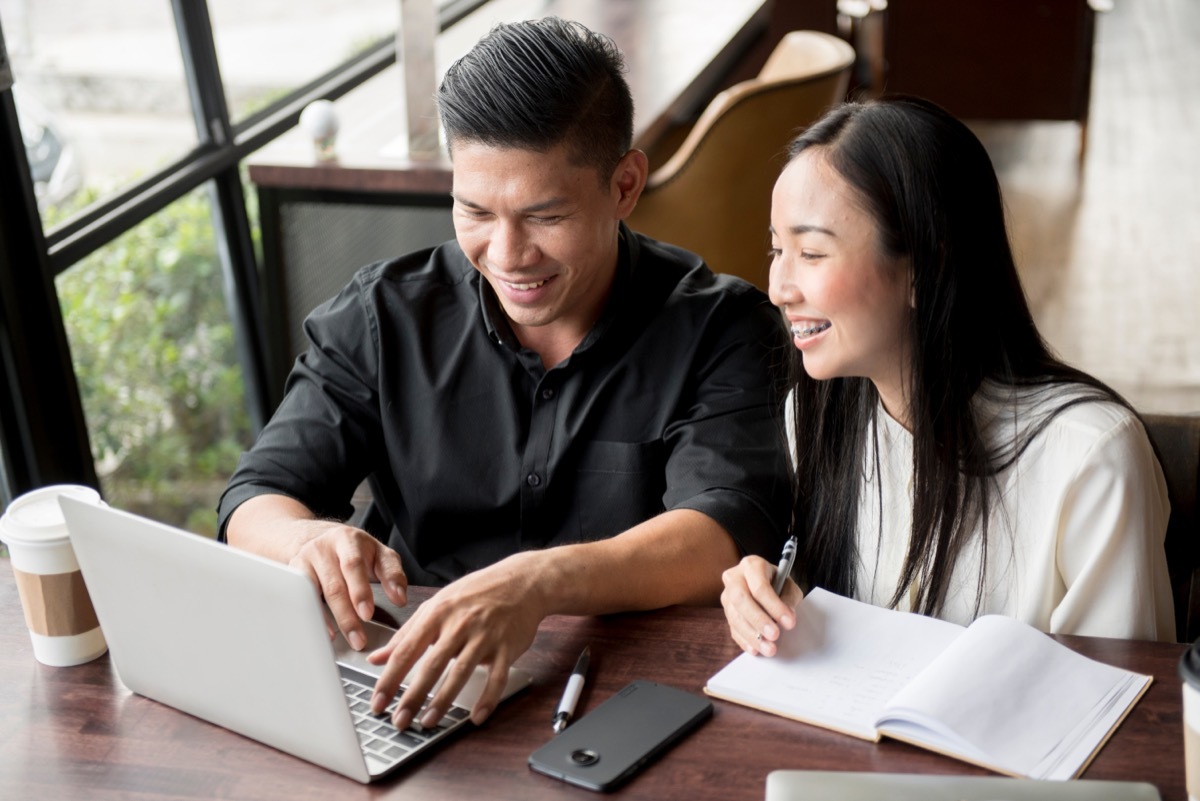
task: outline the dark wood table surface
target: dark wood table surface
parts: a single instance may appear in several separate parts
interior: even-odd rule
[[[657,140],[671,124],[703,105],[719,82],[767,27],[773,0],[492,0],[439,35],[436,48],[438,81],[452,62],[464,53],[497,22],[552,16],[578,21],[612,38],[625,55],[628,79],[635,104],[635,143],[642,148]],[[298,130],[291,131],[248,159],[251,180],[260,187],[384,193],[447,193],[450,189],[450,165],[445,156],[433,162],[411,162],[398,144],[403,127],[401,67],[393,65],[335,102],[340,122],[335,161],[317,161],[311,141]]]
[[[412,768],[376,785],[364,786],[127,691],[117,679],[108,656],[75,668],[50,668],[34,661],[8,560],[0,558],[0,799],[7,801],[57,801],[69,799],[351,799],[384,797],[401,799],[589,799],[596,795],[533,772],[525,764],[529,754],[551,738],[550,720],[572,665],[585,644],[592,647],[591,673],[579,706],[582,715],[634,679],[649,679],[699,693],[706,679],[737,655],[718,608],[674,608],[652,613],[547,620],[520,664],[536,676],[533,686],[500,706],[483,728],[466,732]],[[896,742],[870,743],[716,700],[714,717],[614,794],[634,799],[762,799],[767,774],[775,768],[987,775],[969,765]],[[1174,671],[1184,645],[1064,636],[1066,644],[1101,661],[1153,675],[1156,680],[1084,774],[1084,778],[1150,781],[1167,801],[1185,800],[1180,684]]]

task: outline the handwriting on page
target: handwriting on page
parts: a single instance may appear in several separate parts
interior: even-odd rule
[[[801,706],[824,716],[845,718],[849,722],[870,729],[880,709],[905,683],[923,667],[925,663],[909,660],[895,660],[886,665],[873,667],[857,664],[852,669],[828,672],[813,664],[806,664],[801,675],[792,675],[782,689],[783,696]]]
[[[722,671],[721,685],[736,686],[759,697],[745,700],[802,720],[814,718],[836,719],[838,729],[874,740],[874,721],[890,698],[962,632],[961,626],[930,619],[916,638],[911,628],[895,627],[891,611],[857,603],[822,591],[813,591],[797,608],[797,626],[782,636],[776,657],[741,656]]]
[[[891,625],[888,617],[871,614],[873,608],[853,604],[838,610],[839,626],[825,625],[832,614],[828,607],[838,603],[839,597],[822,593],[811,596],[797,608],[797,625],[781,643],[778,655],[782,697],[793,696],[799,704],[827,715],[840,709],[838,716],[866,732],[873,731],[875,719],[888,700],[952,641],[962,630],[950,624],[932,628],[929,637],[915,641],[911,634]],[[857,620],[847,621],[844,616],[846,612],[868,611]]]

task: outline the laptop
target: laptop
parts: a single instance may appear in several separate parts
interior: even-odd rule
[[[60,500],[69,535],[119,679],[134,692],[365,784],[410,764],[470,725],[469,712],[486,682],[485,668],[479,667],[438,727],[395,730],[389,715],[372,716],[367,703],[380,668],[367,663],[364,655],[388,640],[394,630],[372,623],[366,624],[369,645],[363,652],[354,652],[340,636],[330,641],[322,599],[309,578],[293,568],[136,515],[63,496]],[[531,684],[531,674],[511,668],[503,698]]]
[[[1091,780],[1058,781],[1011,778],[856,772],[789,770],[776,770],[767,776],[765,801],[1162,801],[1154,785],[1142,782]]]

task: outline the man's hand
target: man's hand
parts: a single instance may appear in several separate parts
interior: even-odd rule
[[[586,615],[659,608],[676,603],[711,604],[717,599],[720,572],[737,560],[737,549],[731,537],[711,518],[693,510],[671,510],[609,539],[521,552],[455,581],[424,602],[390,642],[367,657],[373,664],[387,664],[376,684],[371,708],[378,713],[386,707],[409,672],[424,655],[392,717],[401,729],[415,719],[431,690],[434,696],[419,721],[423,724],[437,724],[479,664],[489,670],[485,687],[472,711],[472,721],[482,723],[499,702],[512,664],[532,643],[540,622],[549,614]],[[454,660],[440,686],[436,685],[450,661]]]
[[[665,512],[612,538],[519,553],[459,579],[422,604],[388,644],[367,657],[375,664],[386,664],[376,685],[371,707],[378,713],[389,704],[403,680],[423,656],[393,716],[399,727],[409,726],[432,691],[434,697],[420,720],[437,724],[479,664],[487,668],[488,678],[471,715],[477,724],[485,720],[501,699],[511,665],[532,643],[540,622],[549,614],[588,615],[658,608],[676,603],[714,603],[718,593],[720,572],[738,558],[734,541],[718,523],[701,512],[683,509]],[[316,519],[303,505],[286,496],[264,495],[246,501],[232,514],[226,532],[230,544],[302,568],[317,582],[348,642],[357,649],[364,642],[360,620],[369,618],[374,606],[369,584],[372,577],[381,582],[388,597],[398,605],[404,605],[407,583],[396,554],[359,529]]]
[[[361,622],[370,619],[375,611],[371,581],[379,581],[389,599],[400,607],[406,603],[407,582],[398,554],[361,529],[334,521],[316,519],[311,511],[298,502],[285,496],[263,495],[251,499],[239,506],[230,519],[226,532],[229,544],[288,564],[308,574],[324,597],[336,624],[352,648],[360,650],[367,645]]]
[[[776,567],[760,557],[748,556],[721,574],[725,587],[721,595],[721,601],[734,641],[747,653],[773,656],[777,649],[776,643],[783,629],[792,629],[795,625],[794,609],[804,595],[791,578],[786,580],[781,597],[775,594],[772,584]]]
[[[421,657],[425,656],[392,715],[396,727],[404,729],[416,718],[430,692],[435,693],[418,721],[426,727],[437,725],[479,665],[487,666],[488,675],[485,687],[472,711],[472,720],[480,725],[500,701],[512,663],[532,644],[539,624],[546,615],[546,607],[537,590],[535,565],[539,555],[523,552],[453,582],[423,604],[386,645],[368,656],[369,662],[386,665],[376,684],[370,707],[378,714],[391,702],[401,682]]]
[[[406,604],[407,583],[398,554],[364,531],[344,524],[313,521],[305,525],[308,538],[289,561],[289,565],[307,573],[317,585],[337,626],[353,649],[360,650],[367,645],[361,621],[371,620],[374,612],[374,601],[371,583],[373,579],[381,583],[388,598],[399,606]]]

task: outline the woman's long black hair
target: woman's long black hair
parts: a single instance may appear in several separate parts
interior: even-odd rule
[[[908,423],[913,437],[912,532],[892,606],[913,589],[915,611],[935,615],[945,602],[955,562],[968,542],[979,536],[982,555],[976,601],[978,612],[986,568],[988,512],[995,500],[995,476],[1012,464],[1055,415],[1074,404],[1098,399],[1127,404],[1106,385],[1054,358],[1036,329],[1018,275],[1009,242],[999,183],[985,148],[966,126],[935,104],[915,98],[898,96],[837,106],[793,141],[788,161],[813,148],[850,185],[877,224],[881,253],[911,263],[914,307],[907,334],[911,356],[902,374],[908,379]],[[880,404],[873,384],[865,378],[810,379],[804,372],[799,352],[793,354],[792,369],[797,481],[794,521],[803,543],[798,577],[808,586],[821,586],[844,595],[854,596],[859,497],[865,456],[878,466],[878,443],[869,435]],[[986,380],[1011,391],[1011,397],[1047,398],[1036,420],[1024,420],[1015,441],[988,444],[973,400]],[[1070,383],[1083,390],[1063,394],[1058,387]]]

